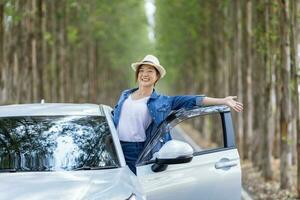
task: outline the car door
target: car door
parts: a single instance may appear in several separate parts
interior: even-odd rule
[[[213,200],[222,199],[232,199],[230,200],[240,199],[241,191],[241,172],[239,155],[235,145],[232,121],[230,110],[225,107],[216,106],[212,107],[197,108],[190,110],[181,110],[169,116],[167,119],[159,128],[151,142],[147,145],[138,162],[137,169],[137,176],[149,200],[159,199],[170,200],[176,199],[181,200],[190,199],[188,200],[197,199]],[[171,130],[173,139],[182,140],[182,138],[193,147],[194,152],[192,161],[182,164],[169,164],[166,170],[159,172],[153,172],[151,168],[155,161],[154,159],[148,159],[150,150],[154,147],[156,142],[159,142],[162,135],[166,132]],[[209,122],[203,121],[197,126],[204,127],[206,122],[209,126],[212,132],[218,124],[221,128],[220,133],[220,137],[216,137],[213,132],[209,135],[215,138],[216,142],[218,139],[222,145],[213,145],[210,147],[203,143],[204,139],[197,140],[197,134],[192,137],[184,133],[180,133],[180,126],[189,119],[204,118],[213,114],[218,114],[219,121]],[[197,141],[204,144],[198,145]],[[193,132],[192,128],[187,132]],[[185,128],[185,132],[190,129]]]

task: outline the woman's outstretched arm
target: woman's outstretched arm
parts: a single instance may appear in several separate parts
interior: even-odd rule
[[[213,105],[226,105],[238,112],[242,112],[243,110],[243,104],[235,100],[236,98],[237,100],[237,96],[230,96],[223,98],[219,98],[205,97],[203,98],[202,105],[206,106]]]

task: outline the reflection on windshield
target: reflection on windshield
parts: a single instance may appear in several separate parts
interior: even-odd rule
[[[111,134],[105,117],[99,116],[36,116],[32,117],[18,117],[0,118],[0,170],[9,169],[15,169],[18,171],[49,171],[70,170],[86,166],[93,167],[118,167],[118,162],[116,152],[112,140]]]

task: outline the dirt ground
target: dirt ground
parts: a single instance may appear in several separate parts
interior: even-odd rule
[[[274,175],[273,173],[274,180],[265,182],[261,174],[258,169],[254,167],[250,161],[241,161],[242,171],[242,183],[244,188],[254,200],[289,200],[300,199],[296,197],[296,167],[292,168],[293,187],[287,190],[279,190],[280,185],[279,180],[280,176],[279,171],[279,160],[273,160],[272,163],[273,169]]]
[[[253,200],[291,200],[300,199],[300,198],[296,198],[296,169],[295,165],[292,169],[292,177],[293,187],[287,190],[280,190],[280,185],[279,181],[280,175],[280,163],[278,159],[276,160],[272,160],[273,178],[275,180],[269,181],[265,181],[262,177],[261,173],[258,169],[254,167],[250,161],[241,161],[242,173],[242,183],[243,187],[249,194]],[[216,144],[211,144],[205,140],[201,136],[198,131],[194,129],[188,124],[182,122],[181,127],[199,146],[206,147],[212,147]]]

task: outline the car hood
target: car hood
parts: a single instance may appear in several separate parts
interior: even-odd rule
[[[115,169],[89,170],[87,171],[72,171],[50,172],[34,172],[12,173],[0,173],[0,199],[7,199],[11,200],[28,199],[34,200],[43,199],[55,200],[62,199],[64,200],[69,199],[79,200],[84,199],[116,199],[120,200],[128,198],[133,192],[139,196],[141,195],[141,189],[138,183],[136,176],[131,173],[128,168],[117,168]]]

